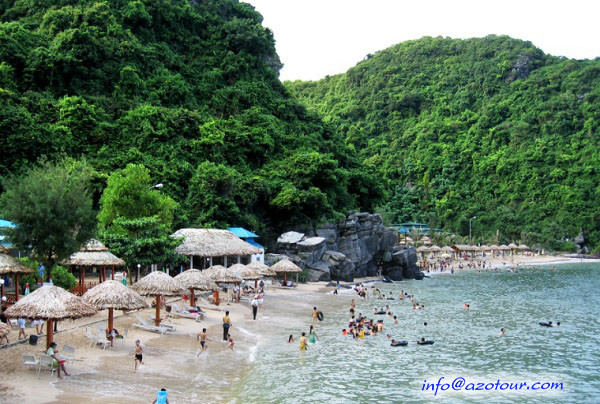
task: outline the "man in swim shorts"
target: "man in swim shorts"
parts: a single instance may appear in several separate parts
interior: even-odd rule
[[[143,365],[143,349],[140,344],[140,340],[139,339],[135,341],[136,346],[135,347],[135,357],[134,362],[135,366],[134,370],[136,371],[138,366],[138,362]]]
[[[200,341],[201,346],[201,350],[199,354],[196,356],[199,356],[202,352],[206,351],[207,347],[206,343],[207,339],[207,329],[205,328],[203,328],[201,333],[197,334],[197,341]]]

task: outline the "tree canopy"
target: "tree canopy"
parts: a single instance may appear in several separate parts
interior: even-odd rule
[[[365,181],[360,192],[353,191],[350,181],[363,175],[372,175],[338,134],[291,97],[277,77],[281,64],[275,50],[272,32],[261,25],[262,17],[250,5],[234,0],[195,1],[113,0],[18,0],[0,3],[0,131],[3,135],[3,154],[0,171],[18,172],[44,154],[51,160],[63,154],[86,157],[90,164],[104,176],[133,163],[146,166],[155,180],[166,184],[164,190],[182,208],[175,217],[175,225],[247,226],[264,234],[276,233],[286,226],[305,226],[337,215],[349,208],[369,208],[360,204],[374,202],[364,196],[375,183]],[[292,168],[304,155],[323,162],[327,179],[311,174],[307,179],[295,177],[305,174]],[[301,203],[301,214],[283,222],[278,219],[287,216],[292,200]],[[101,226],[112,220],[112,214],[103,215]],[[206,168],[215,176],[214,180],[201,171]],[[190,184],[198,184],[203,191],[191,188]]]
[[[519,240],[559,248],[583,228],[591,241],[600,247],[600,134],[600,60],[574,60],[546,55],[530,43],[503,36],[489,36],[465,40],[430,37],[404,42],[369,56],[345,73],[314,82],[287,82],[286,87],[312,111],[321,114],[326,122],[339,129],[346,142],[358,152],[362,165],[376,170],[388,194],[380,209],[391,222],[420,221],[458,233],[467,234],[469,217],[478,216],[473,225],[476,239],[493,238],[499,229],[502,241]]]

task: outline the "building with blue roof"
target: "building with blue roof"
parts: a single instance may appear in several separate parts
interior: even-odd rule
[[[14,247],[13,246],[7,239],[6,235],[4,234],[2,230],[8,228],[15,228],[16,226],[15,224],[11,222],[6,220],[0,219],[0,245],[4,248],[8,250],[9,250]]]
[[[252,232],[240,227],[231,227],[227,229],[227,230],[234,234],[234,235],[255,247],[260,249],[260,254],[253,254],[251,257],[251,262],[259,262],[264,264],[264,258],[265,248],[257,242],[256,243],[255,239],[260,237],[258,235]]]

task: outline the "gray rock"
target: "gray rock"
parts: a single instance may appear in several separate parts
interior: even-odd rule
[[[301,241],[304,237],[304,233],[301,233],[293,231],[289,231],[280,235],[278,239],[277,238],[277,243],[282,244],[295,244]]]

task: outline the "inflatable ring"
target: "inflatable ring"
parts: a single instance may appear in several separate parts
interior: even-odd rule
[[[323,321],[323,314],[320,310],[317,315],[317,317],[319,321]]]
[[[384,315],[388,313],[384,311],[377,311],[379,312],[375,312],[374,314],[379,315]]]
[[[408,344],[408,342],[406,341],[396,341],[393,343],[389,345],[393,347],[403,346],[407,346]]]
[[[425,341],[421,342],[422,341],[416,342],[420,345],[433,345],[434,343],[434,341],[429,340]]]
[[[547,327],[552,327],[552,325],[548,323],[544,322],[540,322],[539,325]]]

